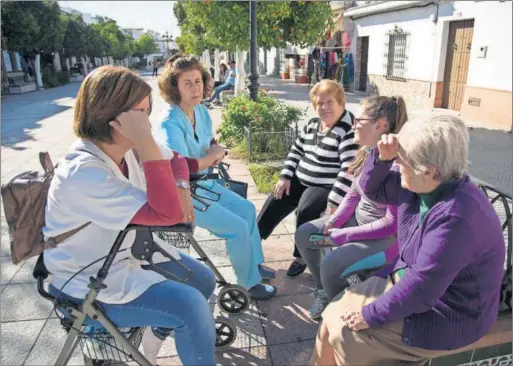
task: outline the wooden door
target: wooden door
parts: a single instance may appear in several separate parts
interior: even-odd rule
[[[470,58],[470,53],[472,41],[474,24],[474,20],[465,20],[450,23],[444,79],[444,89],[443,94],[442,107],[460,111],[466,84]]]
[[[366,91],[367,85],[367,74],[368,54],[369,38],[367,35],[366,37],[362,37],[361,42],[361,49],[360,72],[360,80],[359,87],[360,91]]]

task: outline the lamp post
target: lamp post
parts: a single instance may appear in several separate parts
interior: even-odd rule
[[[257,32],[256,9],[256,0],[250,0],[250,73],[248,77],[249,78],[248,87],[251,99],[257,100],[259,86],[258,79],[259,77],[257,67],[258,54],[257,43]]]
[[[168,57],[169,55],[169,41],[171,41],[173,37],[168,34],[168,31],[166,31],[162,38],[166,43],[166,53]]]

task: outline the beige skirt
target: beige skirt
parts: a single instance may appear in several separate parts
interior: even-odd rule
[[[347,327],[341,316],[343,309],[361,311],[362,307],[370,303],[390,289],[399,279],[396,275],[393,282],[391,275],[387,279],[373,276],[364,282],[347,289],[342,293],[335,297],[322,314],[324,324],[328,330],[330,343],[334,350],[337,365],[349,365],[353,366],[372,365],[386,366],[391,365],[424,365],[427,359],[441,356],[458,351],[434,351],[408,346],[402,339],[403,321],[393,322],[381,327],[354,332]]]

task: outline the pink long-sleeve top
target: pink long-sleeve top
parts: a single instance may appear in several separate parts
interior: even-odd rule
[[[335,244],[340,246],[350,242],[361,240],[378,239],[397,234],[397,206],[389,205],[385,205],[369,200],[363,193],[359,185],[359,177],[357,177],[354,182],[351,189],[346,195],[330,220],[333,224],[333,229],[330,236]],[[350,227],[343,227],[352,216],[355,216],[358,226]],[[394,251],[388,253],[387,257],[396,255]]]

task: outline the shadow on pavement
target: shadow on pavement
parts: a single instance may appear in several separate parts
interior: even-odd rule
[[[73,107],[75,98],[81,83],[73,83],[64,86],[46,90],[33,92],[21,95],[8,95],[1,102],[1,118],[2,122],[1,131],[2,134],[1,141],[2,146],[11,148],[15,150],[23,150],[26,148],[17,146],[17,144],[27,140],[35,140],[31,132],[41,127],[40,122],[43,120],[65,111]]]

